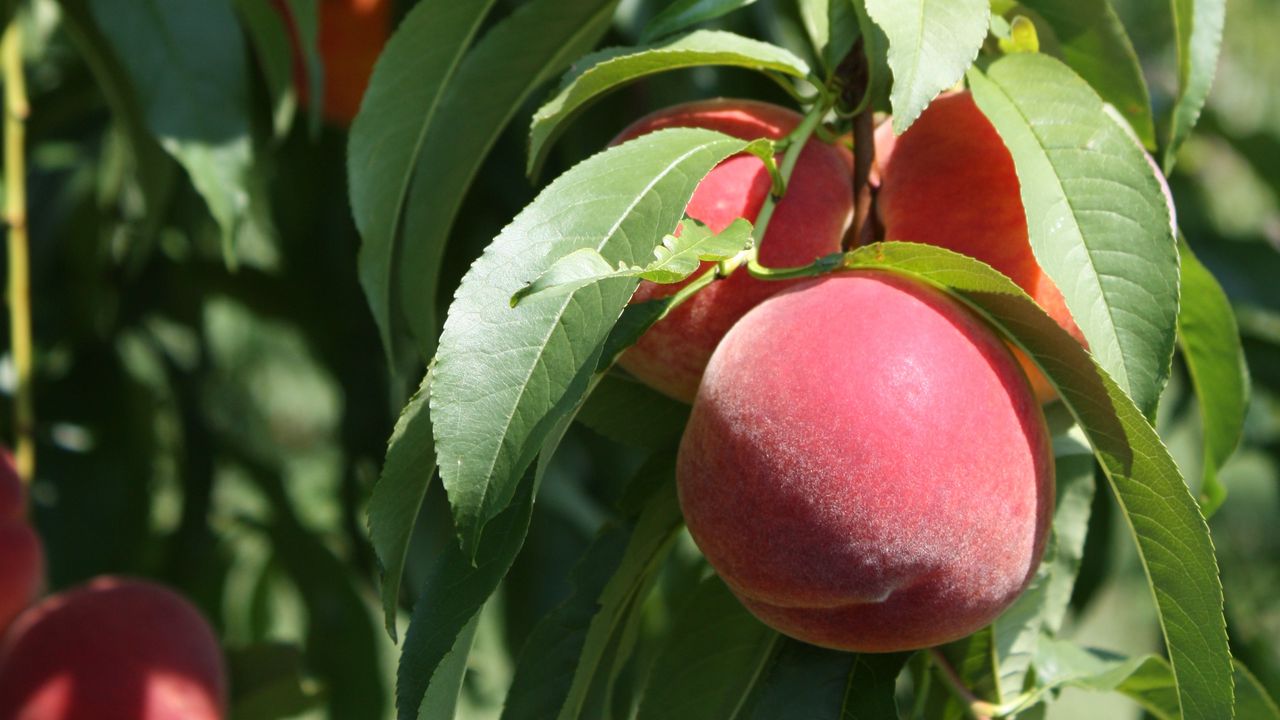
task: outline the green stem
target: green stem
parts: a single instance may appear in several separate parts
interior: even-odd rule
[[[782,142],[786,144],[786,150],[782,162],[778,168],[778,174],[783,184],[782,192],[772,193],[767,197],[755,223],[754,232],[755,242],[750,253],[749,261],[754,262],[758,256],[758,252],[765,236],[770,221],[778,203],[785,192],[785,188],[798,161],[799,156],[807,142],[818,126],[829,108],[825,102],[812,108],[802,121]]]
[[[5,218],[8,228],[8,288],[12,349],[17,378],[17,383],[14,409],[15,459],[18,472],[24,482],[31,483],[35,470],[34,409],[32,390],[33,349],[30,304],[29,244],[27,217],[25,143],[25,125],[29,107],[23,70],[21,25],[15,17],[0,38],[0,62],[3,66],[5,116],[4,121],[4,149]]]

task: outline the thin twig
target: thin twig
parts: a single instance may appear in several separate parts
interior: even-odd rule
[[[24,482],[30,483],[34,476],[35,464],[33,382],[33,350],[30,303],[29,239],[27,218],[25,136],[25,125],[29,110],[23,67],[21,24],[15,17],[6,29],[0,42],[0,62],[3,66],[5,105],[4,132],[4,148],[5,221],[8,227],[8,292],[11,332],[11,344],[17,379],[14,410],[14,447],[17,470]]]
[[[965,685],[962,679],[941,651],[936,648],[930,648],[928,652],[932,661],[939,669],[944,680],[956,696],[960,698],[966,705],[974,720],[991,720],[997,709],[994,705],[979,698]]]

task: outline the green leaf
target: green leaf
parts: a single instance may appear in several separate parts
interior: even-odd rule
[[[851,0],[862,40],[868,68],[868,82],[869,108],[887,112],[891,109],[890,105],[891,73],[888,63],[889,42],[884,32],[868,15],[865,5],[865,0]]]
[[[741,716],[755,720],[773,720],[790,717],[803,718],[807,720],[840,720],[855,663],[860,655],[822,648],[781,636],[774,660],[760,680],[747,710]],[[856,702],[863,699],[852,693],[851,699]]]
[[[234,263],[234,245],[241,233],[250,232],[269,237],[274,235],[252,149],[244,39],[229,0],[140,0],[123,4],[104,0],[88,0],[94,20],[114,49],[143,111],[145,123],[160,145],[186,169],[197,192],[205,201],[222,234],[224,253],[229,263]]]
[[[987,0],[918,0],[911,2],[896,0],[865,0],[866,12],[888,37],[888,63],[893,75],[891,94],[894,133],[901,136],[938,94],[959,82],[977,55],[988,33],[991,10]]]
[[[243,19],[261,71],[272,108],[273,131],[276,138],[281,139],[289,132],[298,108],[299,99],[298,90],[294,85],[295,60],[300,62],[308,77],[318,70],[308,62],[315,57],[302,50],[305,45],[315,46],[316,14],[314,2],[263,2],[259,0],[234,0],[237,12]],[[304,5],[310,16],[300,23],[296,9]],[[300,29],[305,24],[310,31],[310,37],[305,40]]]
[[[992,634],[998,669],[995,701],[1004,702],[1023,691],[1027,671],[1035,656],[1041,634],[1057,632],[1066,613],[1083,554],[1083,548],[1095,489],[1093,456],[1080,429],[1074,428],[1071,432],[1054,438],[1055,458],[1056,500],[1052,527],[1041,564],[1028,587],[1008,609],[1000,615],[992,625]]]
[[[852,0],[798,0],[799,9],[801,20],[829,78],[841,62],[851,50],[860,33],[858,21]]]
[[[641,701],[637,720],[701,720],[707,718],[734,720],[742,717],[750,695],[763,676],[783,636],[753,617],[717,576],[702,582],[677,620],[654,666]]]
[[[770,71],[803,78],[810,72],[806,64],[787,50],[773,45],[726,32],[705,30],[694,32],[662,43],[636,48],[615,48],[584,58],[577,66],[583,70],[572,72],[558,93],[535,113],[530,130],[529,173],[535,176],[543,163],[551,145],[567,127],[568,123],[604,94],[647,76],[662,72],[709,65],[739,67],[766,72]]]
[[[688,405],[672,399],[630,378],[611,373],[606,375],[584,404],[577,417],[578,421],[597,433],[616,442],[651,450],[664,448],[678,441],[688,417],[690,409]]]
[[[1198,120],[1213,82],[1218,63],[1226,12],[1226,0],[1170,0],[1173,15],[1178,63],[1178,94],[1166,123],[1167,137],[1163,153],[1163,167],[1166,173],[1170,172],[1176,160],[1176,154]]]
[[[914,653],[907,653],[861,654],[855,656],[853,667],[848,679],[841,716],[842,720],[874,720],[899,717],[895,694],[896,679]]]
[[[1169,665],[1163,658],[1151,655],[1128,658],[1103,651],[1080,647],[1070,642],[1043,638],[1036,662],[1039,678],[1038,693],[1069,687],[1096,692],[1120,692],[1131,697],[1151,713],[1162,720],[1175,720],[1180,717],[1176,687]],[[1216,717],[1228,718],[1232,716],[1227,714]]]
[[[601,674],[617,664],[608,656],[610,648],[629,619],[637,613],[666,556],[682,520],[676,495],[672,466],[669,462],[660,487],[653,491],[635,522],[602,532],[575,571],[575,594],[539,624],[521,654],[520,663],[503,716],[504,720],[580,717],[590,690],[604,679]]]
[[[1249,378],[1235,316],[1228,298],[1211,273],[1199,261],[1184,240],[1179,243],[1183,299],[1178,316],[1179,343],[1199,402],[1204,448],[1201,506],[1206,516],[1211,516],[1225,498],[1226,490],[1218,478],[1218,472],[1234,451],[1241,439],[1249,397]]]
[[[380,478],[373,488],[368,507],[368,522],[370,539],[379,561],[381,573],[381,596],[387,632],[394,641],[397,637],[396,619],[402,577],[411,535],[427,489],[436,469],[431,422],[427,403],[431,374],[429,370],[419,388],[402,411],[388,443],[387,453]]]
[[[406,201],[427,134],[440,107],[442,97],[476,31],[495,0],[422,0],[408,13],[380,55],[352,127],[348,144],[347,169],[352,214],[362,239],[359,261],[359,275],[387,355],[395,368],[402,366],[406,353],[400,340],[406,322],[396,302],[396,259]]]
[[[588,379],[594,373],[606,339],[638,283],[633,279],[607,280],[563,296],[533,297],[512,309],[509,298],[530,279],[541,275],[555,260],[582,247],[593,247],[612,262],[635,263],[651,254],[665,228],[675,228],[698,182],[718,163],[752,145],[710,130],[681,128],[655,132],[595,155],[554,181],[499,235],[461,281],[444,328],[431,392],[431,411],[440,470],[465,550],[473,555],[484,525],[508,505],[517,481],[541,445],[548,429],[583,397]]]
[[[441,262],[454,219],[482,163],[498,137],[529,97],[592,47],[607,30],[618,0],[534,0],[521,5],[484,35],[464,58],[443,94],[433,122],[429,125],[413,167],[400,240],[400,258],[389,267],[392,286],[399,289],[389,302],[399,302],[422,359],[434,355],[438,329],[436,300]]]
[[[1252,673],[1240,662],[1236,661],[1234,666],[1235,670],[1236,705],[1235,712],[1235,717],[1241,720],[1280,720],[1280,709],[1266,689]]]
[[[744,7],[754,4],[757,0],[673,0],[669,5],[649,21],[642,34],[641,41],[645,42],[681,31],[703,22],[712,20]]]
[[[1026,351],[1053,384],[1088,437],[1127,520],[1152,589],[1164,637],[1176,676],[1178,697],[1185,720],[1216,720],[1230,717],[1232,692],[1230,657],[1223,613],[1222,587],[1207,526],[1178,469],[1157,434],[1131,400],[1081,346],[1008,279],[983,264],[940,248],[906,243],[880,243],[850,253],[849,267],[882,268],[913,277],[946,290],[982,315]]]
[[[514,502],[496,518],[475,556],[475,563],[456,546],[451,546],[436,562],[415,605],[405,639],[397,675],[397,715],[400,719],[451,717],[474,636],[481,608],[506,574],[523,544],[531,516],[536,473],[530,472],[524,478]]]
[[[975,69],[968,74],[975,101],[997,129],[1014,158],[1034,256],[1061,291],[1095,358],[1149,417],[1153,412],[1170,371],[1179,295],[1178,259],[1171,217],[1159,174],[1122,122],[1108,113],[1099,96],[1064,64],[1045,55],[1019,54],[1004,57],[991,65],[986,75]]]
[[[1153,151],[1157,145],[1149,97],[1149,92],[1137,54],[1125,29],[1109,0],[1023,0],[1022,5],[1040,15],[1052,30],[1060,58],[1093,87],[1104,100],[1116,107],[1145,146]]]
[[[582,248],[560,258],[535,280],[515,293],[510,301],[513,308],[524,298],[539,293],[566,293],[610,278],[639,278],[657,283],[668,284],[681,282],[698,270],[702,261],[724,261],[749,248],[753,242],[751,223],[739,217],[720,233],[713,233],[704,225],[692,220],[683,221],[680,235],[670,234],[664,237],[661,244],[654,249],[654,260],[645,265],[628,265],[621,263],[615,268],[594,248]]]
[[[323,708],[324,692],[316,682],[305,677],[305,660],[299,647],[290,644],[265,642],[227,650],[228,683],[232,689],[230,715],[237,720],[274,720],[282,716],[295,715]]]

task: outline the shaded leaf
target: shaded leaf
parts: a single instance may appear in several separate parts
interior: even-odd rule
[[[1201,505],[1206,516],[1211,516],[1225,498],[1226,490],[1218,478],[1218,471],[1232,454],[1241,440],[1249,397],[1249,378],[1235,316],[1228,298],[1211,273],[1201,264],[1184,240],[1179,243],[1183,299],[1178,316],[1178,338],[1199,403],[1204,447]]]
[[[227,262],[234,262],[234,242],[243,231],[269,237],[274,234],[260,178],[255,168],[248,114],[249,110],[244,39],[230,2],[201,0],[140,0],[123,4],[102,0],[89,0],[88,7],[128,76],[148,128],[163,148],[183,166],[220,228]]]
[[[985,317],[1021,347],[1046,374],[1086,434],[1127,519],[1154,595],[1164,637],[1176,676],[1178,699],[1186,720],[1230,718],[1232,691],[1230,657],[1226,634],[1221,583],[1207,525],[1169,453],[1141,412],[1088,353],[1003,275],[974,260],[935,247],[906,243],[879,243],[849,253],[849,267],[882,268],[913,277],[946,290]]]
[[[860,33],[858,21],[852,0],[799,0],[798,4],[801,20],[828,76],[832,75],[839,64],[851,50]]]
[[[688,405],[672,399],[631,378],[612,373],[605,376],[587,400],[576,419],[592,430],[616,442],[657,451],[679,440],[690,410]]]
[[[1235,676],[1236,700],[1235,717],[1241,720],[1280,720],[1280,708],[1265,688],[1253,674],[1241,662],[1235,661]]]
[[[672,70],[703,66],[732,66],[802,77],[808,74],[808,65],[787,50],[770,44],[726,32],[704,30],[691,33],[662,43],[636,48],[613,48],[585,58],[578,63],[579,70],[571,73],[556,96],[541,107],[534,115],[530,131],[528,172],[534,176],[542,166],[549,148],[574,118],[604,94],[649,75]]]
[[[1198,120],[1210,90],[1218,64],[1226,12],[1226,0],[1170,0],[1173,15],[1178,64],[1178,94],[1167,121],[1167,137],[1163,152],[1163,167],[1166,173],[1170,172],[1176,160],[1176,154]]]
[[[381,596],[386,630],[394,641],[397,637],[396,620],[401,582],[413,528],[429,484],[436,470],[432,430],[427,400],[431,376],[429,370],[419,388],[402,411],[389,440],[386,456],[381,474],[371,493],[368,509],[368,523],[370,539],[379,561],[381,573]]]
[[[575,570],[575,594],[536,627],[524,649],[503,716],[506,720],[579,717],[591,689],[604,679],[601,672],[618,666],[607,656],[616,637],[636,612],[663,561],[682,522],[669,463],[661,486],[653,491],[635,522],[603,531]]]
[[[975,101],[997,129],[1014,158],[1034,256],[1060,290],[1094,357],[1148,416],[1153,412],[1170,371],[1179,294],[1178,259],[1171,218],[1158,173],[1123,124],[1107,112],[1099,96],[1064,64],[1045,55],[1021,54],[1004,57],[991,65],[986,75],[975,69],[968,74]]]
[[[987,0],[917,0],[913,3],[894,0],[865,0],[866,12],[888,37],[888,63],[893,75],[891,94],[894,133],[901,136],[938,94],[959,82],[977,55],[988,33],[991,10]]]
[[[709,21],[741,8],[754,4],[757,0],[673,0],[664,9],[648,22],[640,39],[645,42],[681,31],[703,22]]]
[[[464,59],[442,95],[439,108],[427,131],[413,168],[404,215],[400,259],[389,268],[393,290],[391,302],[400,304],[422,359],[434,355],[438,329],[436,301],[440,267],[448,237],[461,204],[482,163],[498,137],[530,95],[564,71],[573,60],[590,50],[608,28],[618,0],[533,0],[518,7],[486,33]]]
[[[707,718],[734,720],[742,717],[750,695],[761,680],[783,636],[753,617],[717,576],[702,582],[679,617],[653,668],[640,704],[637,720],[699,720]]]
[[[485,524],[505,508],[513,494],[516,482],[537,452],[549,428],[583,397],[589,377],[594,373],[607,337],[638,283],[633,279],[607,280],[562,296],[532,297],[513,309],[508,304],[513,293],[565,254],[591,246],[610,261],[634,264],[649,256],[662,236],[676,226],[698,182],[718,163],[752,145],[709,130],[683,128],[659,131],[607,150],[579,164],[548,186],[495,240],[462,280],[444,328],[430,397],[439,466],[465,550],[472,555]]]
[[[860,654],[855,656],[852,670],[849,676],[841,716],[842,720],[874,720],[899,717],[895,694],[896,679],[914,653],[904,652],[883,654]]]
[[[1061,59],[1093,87],[1104,100],[1116,107],[1145,146],[1152,151],[1157,147],[1148,89],[1137,54],[1125,29],[1109,0],[1022,0],[1021,5],[1038,13],[1052,28]]]
[[[396,291],[395,272],[396,245],[402,232],[401,223],[415,168],[446,89],[466,49],[494,0],[459,2],[452,0],[422,0],[408,13],[379,56],[358,114],[353,122],[348,144],[347,169],[352,214],[362,239],[359,261],[359,276],[391,364],[398,368],[406,355],[398,340],[404,321],[393,299]]]

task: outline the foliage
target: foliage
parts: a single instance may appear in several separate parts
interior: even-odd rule
[[[403,0],[352,128],[324,125],[317,110],[325,58],[316,33],[325,0],[26,1],[16,3],[31,103],[27,143],[36,369],[31,380],[0,372],[0,430],[10,439],[15,382],[32,382],[36,399],[34,519],[48,550],[51,592],[106,572],[153,577],[185,593],[214,621],[231,664],[233,717],[562,718],[1139,718],[1279,718],[1280,561],[1280,99],[1275,83],[1280,12],[1265,0],[993,0],[636,0]],[[759,623],[712,572],[683,528],[673,477],[675,449],[689,411],[613,367],[618,353],[686,296],[628,306],[640,280],[692,288],[731,272],[789,279],[853,269],[904,274],[948,292],[1034,359],[1062,397],[1049,408],[1059,488],[1051,541],[1030,587],[995,623],[969,638],[918,653],[856,655],[806,646]],[[1058,286],[1089,344],[1086,351],[999,272],[966,257],[914,243],[874,242],[799,268],[760,268],[754,253],[767,218],[715,232],[682,216],[696,185],[718,162],[745,152],[761,157],[784,194],[795,139],[855,137],[888,114],[902,133],[940,92],[969,89],[1014,157],[1035,257]],[[610,138],[638,116],[678,101],[720,95],[759,98],[798,109],[810,120],[784,140],[741,140],[703,129],[667,129],[611,147]]]

